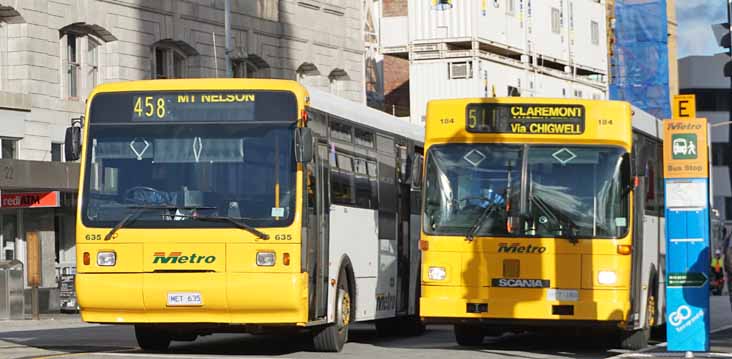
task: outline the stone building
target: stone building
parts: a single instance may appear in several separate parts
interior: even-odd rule
[[[71,119],[83,114],[85,101],[91,90],[100,83],[127,80],[225,76],[224,49],[224,0],[0,0],[0,171],[0,189],[3,193],[0,211],[0,260],[16,259],[26,263],[26,237],[37,234],[42,244],[42,307],[54,309],[58,306],[56,276],[60,267],[73,267],[75,261],[74,244],[75,194],[78,184],[78,165],[64,162],[63,148],[64,132]],[[365,102],[364,67],[363,2],[356,0],[231,0],[232,14],[233,71],[235,77],[280,78],[297,80],[358,102]]]

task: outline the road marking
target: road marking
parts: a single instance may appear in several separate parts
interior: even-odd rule
[[[120,349],[112,351],[98,352],[91,351],[83,352],[63,353],[55,354],[33,357],[33,359],[52,359],[59,358],[74,357],[84,355],[89,355],[93,354],[95,355],[99,354],[120,352],[135,350],[131,348],[126,348],[124,349]]]
[[[193,354],[154,354],[141,352],[137,353],[106,352],[101,352],[97,353],[93,353],[93,354],[101,356],[122,357],[120,356],[129,357],[158,358],[196,358],[200,359],[211,358],[217,358],[221,359],[222,355],[215,355]],[[266,358],[264,357],[253,357],[245,355],[237,356],[230,356],[226,355],[227,358],[247,358],[251,359]]]

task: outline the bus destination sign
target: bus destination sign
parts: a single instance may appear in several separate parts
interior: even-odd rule
[[[482,103],[480,104],[468,104],[466,111],[466,128],[468,132],[481,133],[542,134],[579,135],[585,132],[585,108],[581,105],[539,104],[514,104]]]
[[[295,121],[297,117],[297,103],[293,93],[284,91],[255,91],[160,91],[113,93],[103,93],[94,97],[91,104],[92,122],[122,123],[139,122],[157,123],[164,122],[238,122],[261,121]]]

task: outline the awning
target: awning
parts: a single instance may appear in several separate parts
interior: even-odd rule
[[[78,191],[79,174],[80,168],[78,163],[17,160],[0,159],[0,190],[25,191],[51,191],[74,192]]]

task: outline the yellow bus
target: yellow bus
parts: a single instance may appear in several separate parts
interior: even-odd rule
[[[646,347],[651,328],[662,325],[665,308],[662,165],[660,121],[625,102],[534,98],[478,98],[430,101],[427,105],[422,225],[422,278],[420,313],[429,323],[454,323],[457,342],[462,345],[480,345],[485,336],[511,331],[557,328],[588,330],[603,329],[618,334],[618,344],[627,348]]]
[[[276,332],[293,329],[311,332],[316,351],[339,351],[348,338],[348,327],[352,321],[375,321],[381,332],[398,328],[418,333],[422,327],[417,312],[419,263],[418,234],[420,191],[411,185],[411,162],[420,158],[423,130],[376,110],[293,82],[280,80],[190,79],[128,82],[101,85],[90,94],[85,117],[74,122],[65,135],[67,160],[82,159],[77,228],[77,296],[83,321],[134,325],[138,344],[145,350],[166,350],[173,340],[193,341],[197,336],[219,332]]]

